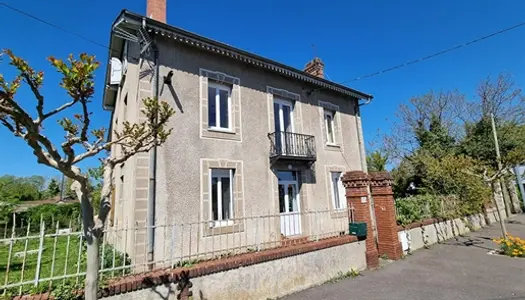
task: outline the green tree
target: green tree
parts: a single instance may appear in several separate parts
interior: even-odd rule
[[[367,159],[368,172],[386,171],[386,166],[388,162],[388,158],[386,155],[382,155],[380,151],[374,151],[367,156],[366,161]]]
[[[47,189],[47,193],[48,197],[53,197],[59,194],[60,192],[60,188],[58,183],[56,179],[52,178],[49,182]]]
[[[151,98],[144,99],[142,113],[145,121],[133,124],[125,121],[122,128],[112,130],[113,139],[108,141],[106,128],[90,128],[92,114],[88,107],[94,95],[94,72],[100,66],[93,56],[82,54],[77,58],[72,55],[65,61],[51,57],[47,59],[58,72],[62,78],[60,86],[65,89],[71,100],[56,108],[46,109],[45,99],[41,89],[44,82],[44,73],[35,71],[27,62],[9,50],[4,51],[16,73],[15,79],[9,80],[0,75],[0,123],[17,138],[21,139],[33,151],[38,163],[54,168],[73,181],[72,187],[81,203],[83,234],[87,244],[87,264],[85,286],[85,299],[90,300],[97,299],[98,281],[98,272],[100,264],[99,247],[104,225],[111,209],[110,195],[112,190],[112,180],[114,168],[136,154],[142,152],[147,152],[155,146],[163,144],[172,130],[166,128],[166,124],[175,111],[167,103]],[[101,194],[101,202],[98,215],[95,216],[89,188],[89,176],[77,166],[81,162],[110,150],[114,144],[119,144],[123,150],[121,156],[111,156],[103,158],[102,162],[104,170],[104,183]],[[65,132],[65,140],[57,147],[44,133],[45,121],[75,106],[80,108],[81,114],[73,114],[72,118],[64,117],[58,122]],[[25,95],[17,93],[23,83],[27,84],[35,99],[36,106],[34,112],[29,112],[25,108],[30,103],[29,99],[21,99]]]
[[[37,186],[33,183],[27,178],[6,175],[0,177],[0,201],[12,202],[25,201],[39,200],[41,197],[41,193]]]

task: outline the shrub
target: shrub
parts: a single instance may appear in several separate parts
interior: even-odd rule
[[[504,238],[496,239],[493,240],[495,243],[500,245],[500,249],[502,253],[503,254],[512,257],[525,257],[525,240],[522,239],[518,237],[515,237],[508,235]]]
[[[411,223],[431,218],[436,217],[438,208],[438,204],[437,197],[433,195],[416,195],[398,199],[395,202],[398,223],[402,225],[407,225]]]
[[[396,199],[395,203],[397,215],[397,222],[401,225],[408,225],[408,224],[432,218],[447,219],[452,219],[462,217],[474,213],[479,212],[481,208],[477,210],[473,209],[465,209],[465,202],[459,200],[457,196],[451,195],[445,196],[441,195],[423,194]]]
[[[31,228],[37,231],[40,229],[40,223],[41,219],[46,225],[46,230],[54,231],[57,221],[60,228],[67,228],[71,221],[75,226],[79,219],[80,213],[80,203],[69,203],[67,204],[45,204],[29,208],[29,209],[20,215],[20,217],[31,224]]]

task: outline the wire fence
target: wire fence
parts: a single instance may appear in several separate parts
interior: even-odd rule
[[[181,223],[164,221],[154,226],[154,247],[149,247],[148,228],[137,223],[132,226],[126,223],[107,227],[104,232],[103,241],[99,246],[100,260],[99,272],[101,281],[134,273],[144,272],[153,269],[187,267],[209,260],[223,258],[245,253],[255,252],[349,234],[349,220],[353,220],[353,208],[338,210],[307,211],[303,212],[260,215],[256,215],[220,221],[200,221]],[[5,231],[4,236],[0,241],[0,295],[18,295],[50,291],[60,285],[82,287],[84,281],[87,261],[86,252],[87,245],[81,229],[74,231],[75,226],[71,224],[68,228],[61,228],[58,222],[54,224],[46,224],[42,221],[37,229],[28,222],[27,226],[15,225]],[[148,253],[152,248],[154,253]]]

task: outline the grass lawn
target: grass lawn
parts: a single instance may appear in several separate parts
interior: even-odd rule
[[[40,273],[39,277],[41,279],[66,275],[76,274],[80,263],[80,272],[84,272],[86,264],[85,255],[85,251],[79,248],[79,236],[75,235],[69,237],[65,236],[44,238],[42,257],[40,267]],[[8,264],[10,243],[0,245],[0,284],[1,286],[34,280],[37,271],[38,251],[28,254],[24,257],[24,251],[38,250],[40,241],[38,237],[33,239],[27,239],[27,249],[26,246],[26,240],[18,240],[13,243],[11,253],[11,258],[8,271],[7,264]],[[33,284],[23,287],[23,291],[34,290]],[[40,283],[40,288],[46,290],[50,283]],[[70,282],[76,280],[76,276],[67,280]],[[10,291],[19,290],[18,288],[9,288]],[[52,284],[63,282],[63,280],[59,280]],[[79,281],[84,280],[79,277]]]
[[[44,249],[42,253],[39,278],[42,279],[67,275],[73,275],[84,272],[86,268],[86,258],[85,245],[80,245],[80,235],[70,235],[72,236],[45,237],[43,245]],[[33,281],[37,272],[38,258],[38,251],[31,254],[27,254],[24,259],[24,248],[28,251],[34,250],[38,250],[40,242],[37,233],[35,238],[27,239],[27,249],[26,246],[26,240],[19,240],[12,243],[11,257],[8,270],[7,266],[8,264],[10,246],[9,241],[0,245],[0,286],[2,286],[24,282]],[[47,281],[39,283],[36,288],[33,283],[22,286],[22,294],[44,292],[64,283],[70,286],[72,286],[78,283],[83,286],[84,276],[74,276],[66,279],[57,279],[51,282]],[[109,246],[105,246],[104,267],[110,269],[113,265],[113,257],[115,257],[115,267],[122,266],[122,255]],[[129,269],[106,273],[103,275],[116,276],[129,272]],[[8,293],[13,294],[17,294],[21,291],[19,287],[7,288]],[[3,293],[0,287],[0,295]]]

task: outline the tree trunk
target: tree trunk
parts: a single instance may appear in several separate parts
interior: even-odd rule
[[[514,176],[508,178],[505,182],[506,182],[507,189],[509,192],[513,210],[514,213],[522,213],[522,209],[521,206],[516,187],[515,180]]]
[[[86,177],[86,180],[81,181],[74,181],[71,187],[76,193],[81,203],[81,209],[83,225],[83,230],[84,238],[87,244],[87,263],[84,296],[86,300],[97,300],[98,284],[98,274],[100,262],[99,251],[99,242],[102,235],[102,228],[97,228],[95,225],[93,206],[89,200],[88,182]]]
[[[511,208],[512,206],[510,197],[508,192],[506,183],[504,178],[501,178],[498,180],[498,184],[499,182],[502,193],[502,197],[503,195],[505,209],[507,217],[510,217],[512,213]]]
[[[85,284],[85,288],[84,295],[86,300],[96,300],[98,291],[98,274],[100,262],[99,249],[99,244],[100,238],[96,235],[92,235],[91,241],[87,243],[87,263]]]

